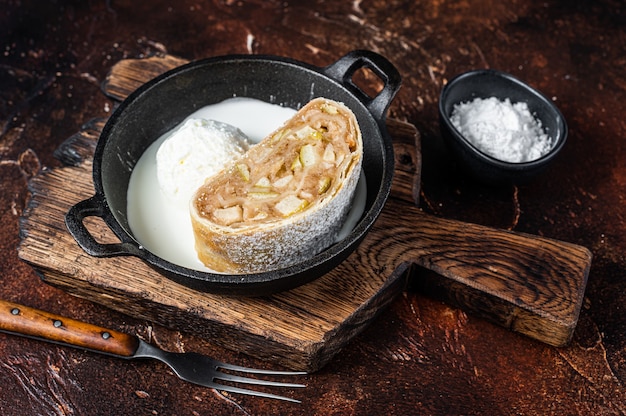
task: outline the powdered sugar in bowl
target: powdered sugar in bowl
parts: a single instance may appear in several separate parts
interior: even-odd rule
[[[555,104],[538,91],[511,75],[496,70],[475,70],[456,76],[443,88],[439,103],[440,124],[442,136],[448,147],[468,170],[485,183],[518,183],[527,181],[542,171],[554,158],[562,148],[567,138],[567,123]]]

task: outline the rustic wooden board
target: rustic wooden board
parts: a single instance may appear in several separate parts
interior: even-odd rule
[[[307,285],[269,297],[241,298],[201,293],[172,282],[135,258],[121,257],[106,259],[91,257],[80,249],[64,227],[64,215],[72,205],[93,195],[91,157],[104,120],[94,120],[60,147],[56,155],[69,166],[43,172],[30,181],[32,197],[21,223],[22,239],[19,256],[40,271],[44,280],[77,296],[83,297],[128,314],[209,339],[217,344],[295,369],[314,371],[322,367],[356,334],[363,330],[379,311],[403,290],[410,274],[423,291],[513,330],[553,345],[565,345],[571,338],[578,319],[591,261],[591,253],[583,247],[555,240],[453,221],[427,215],[417,208],[421,162],[418,133],[412,125],[392,120],[388,120],[388,128],[394,140],[396,169],[392,193],[379,219],[358,249],[336,269]],[[103,85],[105,93],[120,100],[148,79],[185,62],[179,58],[165,56],[138,60],[124,60],[114,67]],[[102,243],[116,240],[101,220],[87,219],[88,228]],[[437,272],[417,275],[409,272],[414,264]]]

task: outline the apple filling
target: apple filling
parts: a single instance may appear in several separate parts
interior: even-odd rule
[[[321,239],[320,234],[336,232],[347,212],[360,170],[362,151],[361,134],[354,114],[343,104],[319,97],[307,104],[281,127],[219,173],[209,179],[199,188],[191,202],[192,221],[196,238],[196,248],[202,261],[210,267],[216,257],[235,257],[247,249],[240,246],[235,249],[236,253],[224,253],[224,240],[219,235],[238,235],[250,239],[254,234],[256,252],[246,256],[258,257],[277,250],[271,244],[283,244],[277,236],[276,232],[286,225],[299,222],[295,218],[306,217],[308,212],[317,211],[326,206],[335,212],[318,216],[317,221],[332,221],[326,224],[308,225],[302,229],[312,229],[309,237],[304,235],[296,238],[308,238],[303,247],[299,247],[300,242],[290,241],[295,253],[319,251],[309,239],[317,239],[327,246],[332,237],[325,235]],[[329,202],[345,189],[348,195],[340,198],[342,206],[338,207]],[[280,259],[269,256],[274,262],[289,256],[281,249]],[[258,245],[257,240],[268,240],[263,246]],[[273,237],[263,238],[263,232]],[[308,221],[300,221],[299,228]]]
[[[324,103],[311,109],[306,118],[279,129],[267,139],[253,148],[225,172],[204,185],[195,202],[200,215],[219,225],[235,227],[258,222],[267,222],[290,216],[304,210],[316,201],[323,198],[332,188],[333,181],[342,179],[335,174],[342,169],[342,164],[352,164],[352,159],[346,157],[356,150],[356,141],[350,134],[345,141],[345,133],[350,128],[334,104]]]

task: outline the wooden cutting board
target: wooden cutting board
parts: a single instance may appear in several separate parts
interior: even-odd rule
[[[171,281],[134,257],[94,258],[82,251],[67,231],[64,222],[65,213],[74,204],[93,195],[92,157],[99,134],[106,120],[93,120],[60,147],[55,154],[67,166],[42,172],[29,182],[32,196],[21,222],[22,241],[18,251],[20,257],[41,272],[43,280],[72,294],[91,300],[127,314],[205,338],[217,344],[290,368],[312,372],[322,367],[355,335],[364,329],[380,311],[400,293],[410,277],[422,291],[510,329],[555,346],[566,345],[571,338],[577,322],[591,262],[591,254],[586,248],[560,241],[444,219],[425,214],[417,207],[420,181],[421,158],[418,133],[412,125],[388,119],[388,129],[394,141],[396,168],[392,192],[383,212],[359,248],[337,268],[313,282],[286,292],[259,298],[241,298],[197,292]],[[106,95],[121,100],[150,78],[187,61],[171,56],[126,60],[116,64],[102,86]],[[88,218],[86,222],[88,229],[101,242],[117,242],[116,238],[100,219]],[[436,273],[416,274],[412,269],[428,268]]]

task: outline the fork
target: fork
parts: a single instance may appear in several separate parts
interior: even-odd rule
[[[0,331],[79,348],[125,359],[153,358],[167,364],[180,379],[220,391],[263,397],[299,403],[299,400],[283,396],[220,383],[219,380],[235,384],[243,384],[287,388],[300,388],[306,386],[302,384],[278,382],[242,376],[230,373],[235,372],[249,374],[282,376],[305,375],[307,372],[278,371],[249,368],[220,362],[204,355],[196,353],[176,353],[166,351],[144,341],[137,336],[101,327],[11,302],[0,300]]]

